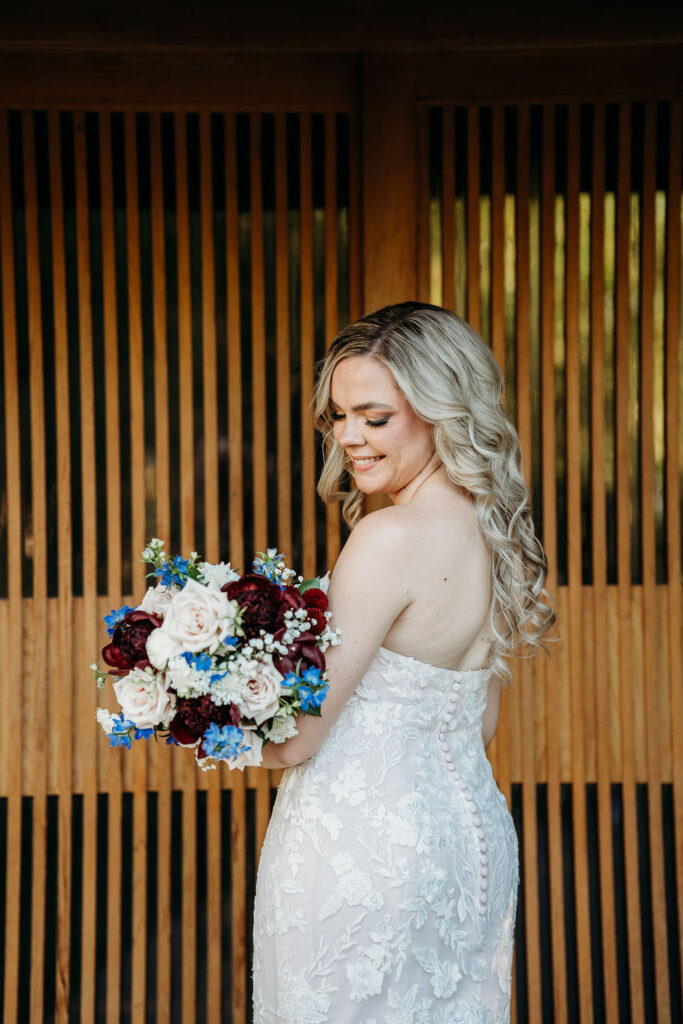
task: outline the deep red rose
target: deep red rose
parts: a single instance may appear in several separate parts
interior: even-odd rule
[[[300,660],[299,674],[310,667],[317,668],[323,671],[325,667],[325,659],[323,654],[316,644],[316,635],[312,632],[306,631],[290,644],[286,655],[273,654],[273,663],[276,669],[284,676],[290,672],[297,672],[297,664]],[[281,640],[285,632],[284,627],[275,633],[275,640]]]
[[[311,606],[306,609],[309,620],[311,623],[311,631],[317,635],[321,634],[327,624],[327,620],[323,612],[319,607]]]
[[[146,650],[146,640],[150,633],[162,625],[162,620],[156,615],[139,609],[135,609],[127,613],[114,629],[111,642],[102,649],[102,656],[105,662],[116,670],[116,674],[126,673],[136,666],[144,668],[149,665]]]
[[[324,591],[318,588],[312,587],[304,592],[302,596],[304,603],[307,608],[315,607],[324,612],[328,607],[328,598]]]
[[[222,588],[229,600],[235,600],[239,606],[246,609],[242,625],[246,639],[258,636],[261,629],[268,633],[274,633],[280,623],[281,591],[278,585],[257,574],[248,574],[239,580],[224,584]]]
[[[240,719],[240,710],[236,704],[216,705],[208,694],[198,698],[178,698],[176,704],[176,712],[169,726],[169,732],[180,743],[188,744],[193,743],[203,734],[213,721],[220,727],[229,724],[238,726]]]

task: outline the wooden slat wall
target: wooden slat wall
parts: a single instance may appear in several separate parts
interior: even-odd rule
[[[524,976],[518,963],[515,1008],[520,1020],[541,1021],[551,1009],[555,1021],[678,1019],[680,935],[667,904],[680,903],[680,638],[680,490],[673,468],[679,458],[681,149],[680,103],[549,103],[534,107],[522,102],[506,105],[421,107],[421,236],[419,242],[421,297],[450,307],[474,324],[490,324],[489,341],[506,376],[506,401],[516,418],[536,520],[550,564],[549,587],[557,598],[559,641],[551,656],[518,663],[491,755],[502,790],[521,782],[521,850],[523,865]],[[676,840],[664,819],[663,787],[673,785]],[[547,851],[539,846],[537,800],[547,801]],[[515,346],[506,345],[505,302],[515,307]],[[459,203],[466,203],[466,243],[454,230]],[[503,271],[511,247],[517,264],[514,282]],[[678,892],[666,865],[676,852]],[[548,896],[543,892],[539,856],[548,871]],[[626,877],[615,876],[615,864],[622,857]],[[505,195],[514,205],[514,221],[508,218]],[[540,347],[529,346],[535,330],[540,330]],[[609,534],[617,534],[611,554]]]
[[[140,745],[131,756],[109,748],[93,722],[97,696],[87,667],[105,640],[101,615],[143,594],[140,552],[148,536],[243,567],[253,552],[277,543],[307,576],[332,565],[344,538],[337,509],[323,510],[315,495],[316,449],[310,414],[313,368],[341,325],[362,312],[361,135],[356,112],[266,113],[0,113],[0,242],[6,483],[0,638],[2,652],[0,794],[5,802],[4,1019],[100,1019],[249,1020],[250,913],[255,863],[267,824],[275,772],[197,774],[191,761],[164,747]],[[491,753],[498,779],[518,818],[523,871],[514,1011],[518,1021],[673,1020],[681,999],[675,971],[682,944],[671,923],[683,920],[683,704],[680,683],[680,468],[681,103],[496,103],[417,107],[417,289],[422,298],[450,306],[486,334],[506,375],[507,401],[517,421],[537,522],[548,557],[561,638],[550,657],[517,664]],[[678,843],[669,834],[668,788]],[[33,857],[21,865],[22,841]]]
[[[275,544],[309,576],[332,565],[342,539],[338,513],[328,515],[315,496],[316,454],[311,412],[313,369],[331,336],[360,304],[358,123],[347,111],[310,114],[3,112],[0,121],[0,192],[5,464],[5,595],[0,602],[0,640],[3,652],[0,794],[6,806],[2,836],[5,854],[3,1019],[118,1020],[248,1021],[250,1000],[250,919],[255,863],[267,827],[274,773],[197,772],[192,759],[142,742],[127,757],[109,747],[93,720],[96,705],[113,701],[95,690],[89,666],[106,640],[102,617],[110,608],[140,599],[146,586],[139,555],[149,536],[165,537],[169,549],[189,553],[201,536],[204,556],[243,567],[256,551]],[[57,849],[47,843],[52,797],[56,797]],[[40,182],[37,152],[49,155]],[[47,552],[53,535],[57,546],[53,570]],[[54,481],[45,458],[55,453]],[[263,158],[269,138],[275,163]],[[22,863],[22,841],[32,856]]]

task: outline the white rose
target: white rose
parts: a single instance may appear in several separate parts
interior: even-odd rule
[[[167,683],[157,678],[151,670],[134,668],[124,677],[112,684],[125,719],[131,721],[139,728],[151,728],[158,725],[167,724],[172,719],[175,702],[175,696],[167,691]]]
[[[284,676],[271,664],[258,664],[253,674],[245,683],[243,689],[243,697],[240,703],[240,708],[243,715],[254,720],[257,725],[261,725],[265,720],[274,716],[279,707],[278,697],[282,691],[281,684]]]
[[[163,617],[167,612],[170,606],[174,596],[178,592],[176,587],[168,588],[160,583],[155,587],[149,587],[143,600],[138,607],[138,610],[142,610]]]
[[[201,565],[201,572],[203,579],[207,586],[220,590],[224,584],[240,579],[240,575],[231,567],[230,563],[221,562],[217,564],[213,564],[206,562]]]
[[[148,636],[146,642],[146,652],[149,660],[156,669],[161,670],[165,669],[170,659],[180,652],[179,644],[166,632],[159,627],[153,630]]]
[[[180,650],[194,652],[206,651],[213,654],[219,646],[224,635],[233,633],[233,626],[235,615],[235,606],[222,591],[207,587],[189,578],[183,588],[174,598],[164,618],[162,628],[178,645]]]

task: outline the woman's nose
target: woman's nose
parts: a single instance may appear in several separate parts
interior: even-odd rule
[[[340,423],[341,428],[338,439],[340,444],[344,446],[359,445],[364,443],[364,438],[360,423],[347,417]]]

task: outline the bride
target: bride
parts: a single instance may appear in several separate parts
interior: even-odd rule
[[[285,767],[260,859],[254,913],[253,1024],[498,1024],[509,1020],[511,968],[518,876],[517,843],[512,819],[484,752],[496,730],[502,685],[512,677],[505,659],[523,646],[537,649],[555,617],[544,585],[548,565],[533,528],[518,436],[501,408],[502,375],[488,346],[452,311],[410,301],[366,315],[338,334],[318,372],[315,395],[317,426],[324,438],[326,459],[317,489],[324,500],[334,500],[345,471],[354,485],[344,497],[343,514],[352,531],[335,565],[329,588],[331,626],[342,630],[342,644],[326,652],[330,686],[319,717],[299,716],[297,736],[264,747],[263,767]],[[360,518],[364,494],[387,494],[392,504]]]

